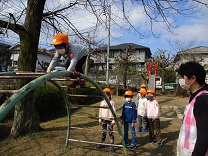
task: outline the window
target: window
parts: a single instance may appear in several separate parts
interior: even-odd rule
[[[114,58],[114,51],[109,51],[109,58]]]

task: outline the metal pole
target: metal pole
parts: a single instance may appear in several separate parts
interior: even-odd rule
[[[111,11],[111,7],[112,6],[108,5],[108,13],[109,17],[108,22],[108,39],[107,54],[107,65],[106,78],[106,82],[108,85],[109,81],[109,58],[110,44],[110,25]]]

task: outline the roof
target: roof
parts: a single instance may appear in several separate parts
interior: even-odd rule
[[[132,45],[135,50],[144,50],[148,53],[145,53],[149,56],[151,56],[151,52],[149,47],[147,47],[139,45],[132,43],[124,43],[122,44],[110,46],[110,50],[122,50],[126,48],[130,45]],[[106,47],[100,47],[97,49],[106,50]]]
[[[0,43],[0,47],[2,47],[9,48],[11,46],[9,45],[4,43]]]
[[[55,54],[53,52],[45,50],[47,49],[45,48],[38,48],[38,53],[42,55],[52,56],[51,57]],[[20,47],[20,43],[16,43],[16,44],[10,47],[9,49],[12,50],[16,48],[18,48],[19,51]]]
[[[198,54],[207,53],[208,55],[208,47],[204,46],[201,46],[197,47],[185,50],[181,51],[180,51],[176,54],[186,54],[193,53],[191,54],[196,53],[200,53]]]
[[[15,44],[10,47],[9,49],[12,50],[20,46],[20,43],[19,42]]]
[[[204,46],[199,46],[194,48],[193,48],[181,51],[177,52],[176,57],[175,55],[174,61],[178,61],[178,59],[179,59],[181,55],[188,54],[208,54],[208,47]]]

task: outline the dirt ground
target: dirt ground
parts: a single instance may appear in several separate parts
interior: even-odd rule
[[[59,155],[64,156],[68,155],[73,156],[110,156],[125,155],[122,147],[116,147],[116,153],[109,153],[109,147],[105,147],[99,150],[94,149],[96,145],[92,144],[75,142],[69,142],[69,146],[65,147],[66,138],[67,130],[67,116],[56,119],[41,123],[41,127],[43,128],[43,131],[36,133],[32,133],[18,139],[14,140],[9,139],[4,136],[8,136],[11,126],[12,122],[0,123],[0,129],[4,129],[4,131],[0,130],[0,156],[55,156]],[[137,149],[134,151],[127,150],[128,155],[155,156],[172,156],[176,155],[176,142],[181,124],[182,120],[177,117],[177,113],[173,108],[173,106],[177,106],[177,107],[182,114],[183,110],[188,98],[175,97],[170,95],[168,96],[157,96],[156,98],[159,102],[161,106],[161,136],[164,142],[163,147],[157,147],[157,143],[151,144],[148,143],[148,132],[144,134],[137,133]],[[95,118],[98,114],[98,108],[94,109],[84,107],[86,108],[80,108],[73,112],[71,120],[72,122],[71,126],[72,126],[70,137],[72,139],[76,139],[94,142],[100,142],[101,138],[101,127],[98,123],[98,119]],[[114,96],[113,99],[116,103],[118,108],[124,103],[124,97]],[[121,145],[121,140],[117,132],[117,128],[118,127],[114,126],[115,144]],[[118,110],[117,112],[117,116],[120,117],[122,111]],[[107,134],[106,143],[109,143],[109,137]],[[99,106],[100,102],[92,105]],[[123,125],[121,125],[122,129],[123,132]],[[130,133],[128,138],[131,138]]]

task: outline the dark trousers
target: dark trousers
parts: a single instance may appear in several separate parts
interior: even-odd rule
[[[161,137],[159,136],[161,136],[160,125],[160,121],[158,117],[158,119],[154,119],[154,121],[152,118],[148,118],[149,126],[149,140],[151,141],[158,140],[156,141],[161,141]],[[155,130],[155,134],[154,132]]]
[[[147,128],[147,117],[138,115],[138,128],[142,129],[142,128],[146,130]]]
[[[77,63],[77,65],[75,67],[75,71],[82,73],[84,73],[83,70],[83,66],[86,60],[87,56],[83,56]],[[71,62],[71,60],[72,59],[68,58],[66,64],[65,63],[65,67],[67,70]]]
[[[104,143],[106,138],[106,133],[107,129],[109,132],[110,140],[111,144],[114,144],[114,136],[113,129],[113,125],[111,125],[111,121],[106,120],[102,120],[102,135],[101,142]]]

